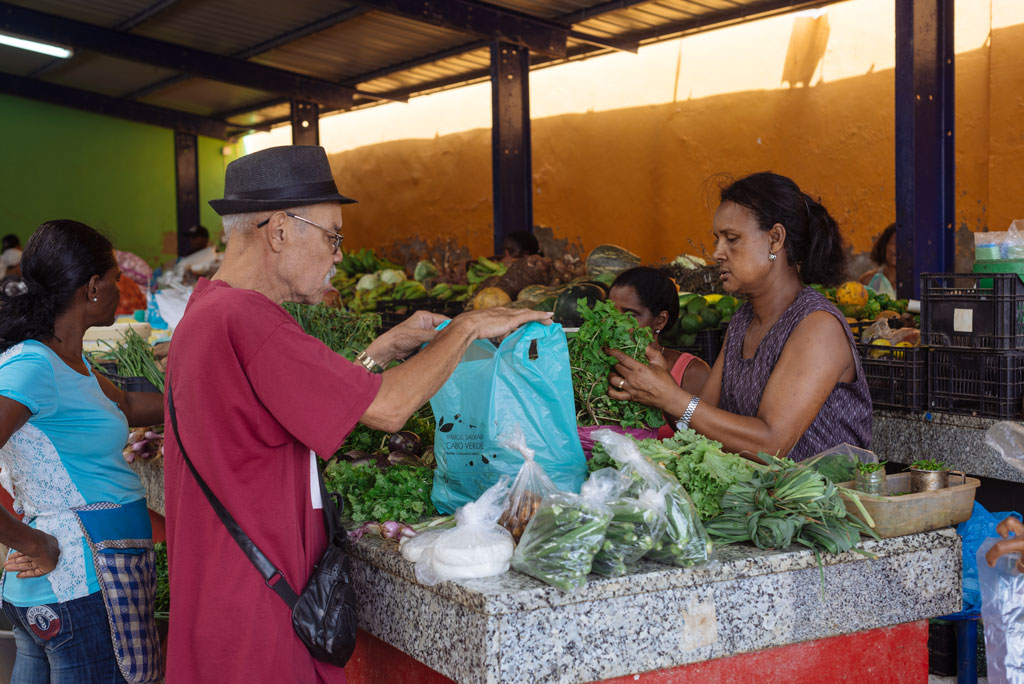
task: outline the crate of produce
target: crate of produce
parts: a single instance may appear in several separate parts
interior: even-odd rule
[[[1018,274],[1008,273],[922,274],[922,311],[921,316],[922,344],[929,347],[948,347],[1005,351],[1024,350],[1024,282]]]
[[[874,407],[890,409],[916,411],[924,410],[927,405],[927,371],[928,349],[923,347],[891,347],[871,345],[858,342],[857,348]]]
[[[725,329],[719,328],[710,330],[704,330],[694,334],[694,342],[690,344],[665,345],[666,348],[691,354],[705,361],[710,365],[714,364],[723,345]]]
[[[953,526],[968,520],[971,516],[976,491],[980,484],[979,479],[951,475],[949,487],[932,491],[911,493],[911,473],[903,472],[887,475],[887,496],[857,495],[861,503],[875,524],[874,530],[881,538],[891,538]],[[863,516],[848,494],[840,492],[850,514],[864,521]],[[843,488],[854,488],[854,481],[839,483]]]
[[[934,411],[1007,419],[1013,419],[1021,417],[1024,399],[1024,352],[987,352],[983,351],[938,349],[932,348],[929,353],[928,364],[928,408]]]

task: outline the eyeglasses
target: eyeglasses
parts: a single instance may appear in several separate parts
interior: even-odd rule
[[[329,234],[334,254],[338,254],[344,235],[340,234],[333,230],[324,227],[303,217],[294,214],[289,212],[284,212],[286,216],[303,222],[319,229]],[[262,228],[270,222],[270,217],[256,225],[256,228]]]

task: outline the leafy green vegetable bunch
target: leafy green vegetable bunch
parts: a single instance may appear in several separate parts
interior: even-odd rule
[[[645,349],[654,340],[650,328],[641,328],[631,314],[618,312],[612,302],[595,302],[592,310],[582,298],[577,307],[584,321],[576,334],[569,339],[569,351],[577,413],[578,425],[617,425],[636,428],[655,427],[664,423],[664,418],[659,410],[633,402],[612,400],[608,395],[608,376],[618,361],[604,352],[605,348],[616,349],[646,364]]]
[[[721,513],[721,500],[727,489],[735,483],[748,481],[764,467],[738,455],[723,451],[721,443],[704,437],[692,430],[678,432],[672,437],[664,440],[650,439],[637,441],[637,445],[641,453],[664,467],[677,478],[689,494],[702,520],[708,520]],[[594,470],[614,464],[602,445],[596,443],[589,467]]]
[[[285,310],[296,319],[305,332],[323,342],[334,351],[351,360],[375,339],[381,326],[380,314],[373,313],[352,313],[321,305],[308,305],[293,303],[284,303]]]
[[[354,465],[346,461],[332,461],[324,471],[325,486],[328,491],[337,492],[343,497],[346,505],[343,517],[354,522],[375,521],[393,521],[408,523],[420,521],[424,516],[437,515],[430,498],[433,479],[433,470],[427,467],[395,465],[383,470],[371,464]]]
[[[909,467],[913,469],[929,471],[939,471],[948,470],[949,468],[944,462],[934,459],[922,459],[913,462]]]
[[[863,522],[849,514],[835,484],[814,469],[785,462],[768,456],[771,468],[760,472],[748,481],[732,485],[721,499],[722,514],[705,525],[711,538],[724,543],[750,541],[760,548],[769,549],[785,548],[796,542],[811,548],[817,555],[824,551],[836,553],[854,549],[862,532],[877,538],[876,534]],[[859,499],[854,495],[853,500],[860,507]],[[869,518],[861,507],[862,514]]]

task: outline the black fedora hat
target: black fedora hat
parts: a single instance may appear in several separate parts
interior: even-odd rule
[[[324,148],[317,146],[299,146],[294,145],[269,148],[242,157],[228,164],[225,175],[225,195],[223,199],[210,200],[209,204],[221,216],[225,215],[273,210],[328,202],[353,203],[357,201],[338,193]]]

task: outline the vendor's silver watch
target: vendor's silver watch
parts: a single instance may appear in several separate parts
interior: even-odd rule
[[[689,429],[689,424],[700,401],[699,396],[693,396],[682,416],[676,421],[675,426],[677,431],[684,431]]]
[[[383,368],[371,357],[363,350],[355,357],[355,361],[364,367],[368,371],[371,373],[378,373],[383,371]]]

